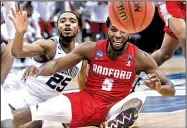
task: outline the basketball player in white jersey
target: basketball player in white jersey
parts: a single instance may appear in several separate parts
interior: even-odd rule
[[[15,12],[12,8],[12,13],[14,18],[9,17],[13,23],[16,30],[16,34],[13,42],[12,49],[12,53],[16,58],[33,57],[32,61],[32,65],[39,66],[43,65],[46,62],[50,60],[65,56],[70,52],[76,47],[77,43],[75,42],[77,33],[80,31],[80,20],[78,16],[71,12],[65,12],[61,14],[58,20],[58,36],[51,38],[47,40],[43,39],[40,39],[31,44],[23,44],[23,37],[27,27],[28,21],[27,15],[22,9],[21,4],[19,9],[16,3]],[[64,91],[71,89],[67,86],[70,82],[77,74],[82,75],[78,78],[80,85],[84,85],[84,79],[86,75],[86,69],[87,65],[86,62],[80,62],[72,68],[62,72],[58,72],[51,76],[47,77],[30,78],[26,81],[21,80],[21,78],[25,70],[24,70],[16,75],[10,73],[3,86],[5,90],[9,93],[9,98],[8,102],[13,109],[17,109],[23,107],[28,106],[42,102],[43,102],[53,97],[58,95]],[[29,69],[33,67],[30,65]]]
[[[14,7],[15,2],[4,2],[0,4],[3,4],[4,8],[3,16],[5,20],[5,24],[7,29],[8,39],[8,43],[6,44],[2,42],[1,43],[1,76],[0,81],[1,79],[1,85],[3,84],[12,66],[14,57],[11,54],[11,46],[13,42],[13,39],[15,34],[15,30],[13,29],[10,30],[9,28],[13,28],[13,24],[11,22],[8,18],[7,15],[11,15],[11,7]],[[6,96],[3,89],[1,87],[1,128],[15,128],[15,125],[12,114],[7,102],[6,97]]]

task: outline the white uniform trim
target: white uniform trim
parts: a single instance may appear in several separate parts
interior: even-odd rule
[[[170,19],[172,17],[171,13],[170,15],[167,9],[166,4],[165,2],[158,2],[158,3],[160,6],[160,12],[164,19],[166,26],[168,26],[169,21],[169,17]]]

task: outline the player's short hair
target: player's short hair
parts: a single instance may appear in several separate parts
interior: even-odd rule
[[[31,1],[27,2],[24,6],[24,8],[27,8],[25,9],[29,8],[33,8],[33,7],[31,3]]]
[[[71,13],[75,15],[78,21],[78,24],[81,29],[82,25],[82,21],[80,17],[75,13],[71,11],[65,11],[62,13],[61,14],[58,18],[57,23],[57,27],[58,25],[58,23],[62,14],[67,13]]]
[[[108,16],[106,21],[106,25],[108,29],[111,23],[109,16]]]

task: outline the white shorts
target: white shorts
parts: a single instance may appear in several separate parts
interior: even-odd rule
[[[2,88],[1,86],[1,121],[8,119],[13,119],[13,117],[9,106],[6,98],[6,94],[5,94],[3,89]]]

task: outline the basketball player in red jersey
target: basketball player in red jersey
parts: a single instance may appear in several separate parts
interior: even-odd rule
[[[148,74],[150,80],[145,82],[145,84],[152,89],[155,90],[163,96],[175,96],[175,91],[174,86],[171,81],[168,80],[163,73],[159,70],[157,65],[153,58],[147,53],[139,49],[128,41],[130,35],[131,34],[119,31],[107,18],[108,34],[108,40],[101,40],[97,42],[86,42],[77,47],[68,55],[48,62],[39,68],[34,66],[25,74],[24,79],[32,76],[36,77],[41,76],[47,76],[66,69],[70,68],[82,60],[87,60],[89,63],[89,70],[84,90],[83,92],[69,93],[60,95],[45,102],[28,108],[23,108],[13,115],[18,126],[32,120],[48,120],[62,122],[70,125],[71,128],[87,126],[114,127],[127,127],[131,126],[138,116],[138,114],[146,98],[144,92],[135,92],[131,93],[132,86],[136,75],[136,71],[142,70]]]
[[[166,25],[164,29],[165,33],[161,48],[153,53],[152,56],[156,61],[158,65],[159,66],[172,57],[179,44],[182,46],[183,53],[186,58],[186,2],[184,1],[166,1],[164,2],[158,2],[158,11],[160,16],[165,23]]]

